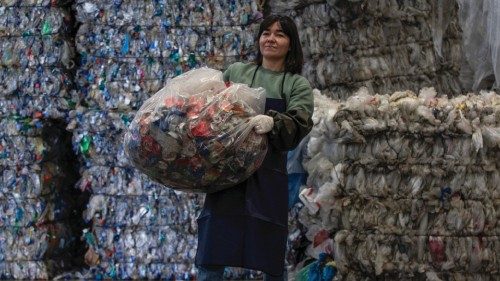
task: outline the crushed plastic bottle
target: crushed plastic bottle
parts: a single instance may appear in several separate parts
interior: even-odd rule
[[[61,7],[66,7],[74,1],[75,0],[3,0],[2,5],[6,7],[11,7],[13,8],[30,6],[28,7],[50,7],[54,8]]]
[[[56,34],[60,34],[65,35],[71,33],[70,13],[63,9],[56,9],[49,7],[7,7],[1,15],[0,18],[0,36],[8,37],[9,36],[25,36],[29,35],[34,36],[46,36]]]
[[[73,59],[74,55],[74,48],[71,42],[59,37],[59,35],[52,36],[46,36],[4,37],[0,37],[0,66],[3,66],[17,68],[31,68],[39,66],[58,66],[68,68],[70,69],[74,67],[74,63]]]
[[[12,68],[0,67],[0,88],[2,96],[15,95],[23,96],[24,95],[34,97],[43,95],[53,97],[69,97],[70,91],[73,87],[73,81],[69,75],[60,68],[36,67],[38,68]]]

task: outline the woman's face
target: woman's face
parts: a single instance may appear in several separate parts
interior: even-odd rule
[[[290,38],[282,31],[281,26],[279,22],[274,22],[268,29],[264,30],[259,39],[259,48],[264,60],[275,60],[284,59],[288,52],[290,45]]]

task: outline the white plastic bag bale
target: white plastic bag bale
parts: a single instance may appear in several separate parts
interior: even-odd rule
[[[464,57],[463,64],[461,68],[460,79],[464,86],[468,89],[478,90],[485,87],[484,82],[492,78],[497,80],[493,85],[496,89],[500,88],[500,62],[498,58],[500,51],[500,22],[499,18],[500,14],[500,3],[494,0],[468,1],[458,0],[460,25],[463,31],[463,43]]]
[[[169,81],[166,86],[145,102],[136,115],[125,136],[125,152],[134,166],[156,181],[175,189],[197,192],[212,192],[233,186],[249,177],[261,164],[267,152],[267,138],[254,132],[250,123],[250,117],[264,112],[265,100],[265,92],[263,88],[253,89],[243,84],[236,83],[226,87],[221,72],[206,67],[187,72]]]

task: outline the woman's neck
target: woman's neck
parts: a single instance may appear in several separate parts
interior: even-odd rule
[[[272,60],[263,60],[262,63],[262,67],[269,70],[279,72],[284,71],[285,67],[284,60],[270,61]]]

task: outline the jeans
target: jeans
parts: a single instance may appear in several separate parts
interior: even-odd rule
[[[198,276],[197,281],[219,281],[223,280],[224,271],[225,267],[223,266],[198,266]],[[264,281],[286,281],[287,277],[286,270],[285,270],[283,275],[279,276],[273,276],[268,274],[264,274]]]

